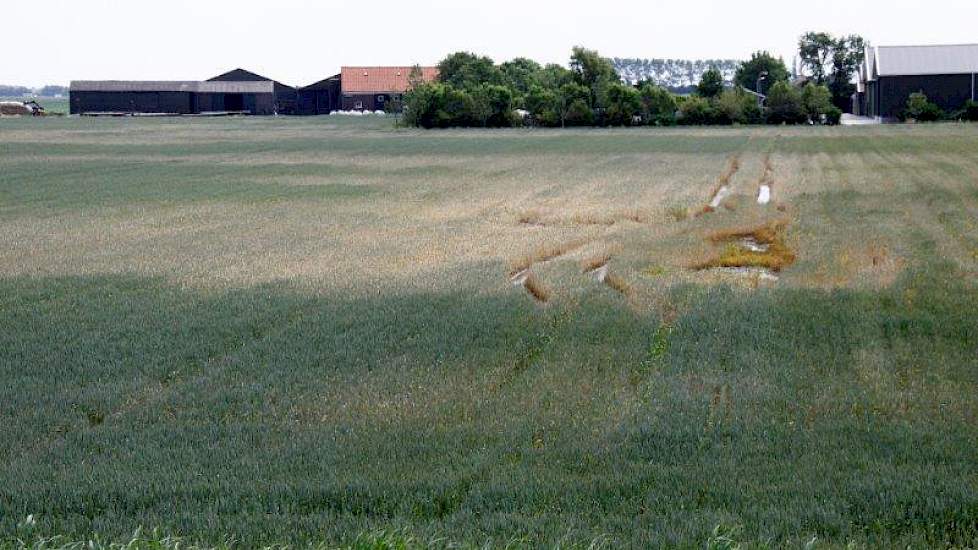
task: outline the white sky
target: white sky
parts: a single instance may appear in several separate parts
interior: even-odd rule
[[[466,50],[491,56],[498,62],[517,56],[566,64],[572,45],[582,45],[599,51],[607,57],[676,58],[745,58],[754,50],[767,49],[784,57],[790,69],[799,35],[809,30],[860,34],[876,45],[978,42],[978,0],[944,0],[937,12],[919,0],[756,0],[745,2],[722,0],[626,0],[479,0],[368,0],[357,2],[326,0],[47,0],[36,6],[21,2],[4,8],[0,44],[0,83],[25,85],[64,84],[73,79],[204,79],[239,66],[292,85],[305,85],[337,73],[340,65],[394,65],[433,64],[451,51]],[[13,21],[20,12],[24,21]]]

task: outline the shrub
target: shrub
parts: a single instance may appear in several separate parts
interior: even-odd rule
[[[632,125],[635,117],[641,115],[643,110],[643,105],[640,92],[634,88],[630,86],[619,84],[613,84],[608,89],[607,95],[608,101],[605,122],[610,125],[617,126],[628,126]]]
[[[743,112],[743,104],[735,91],[728,89],[719,94],[711,103],[716,112],[716,117],[719,123],[727,124],[740,123]]]
[[[512,96],[508,88],[492,85],[484,85],[470,92],[456,88],[449,84],[433,82],[417,86],[404,96],[405,113],[405,124],[430,128],[464,127],[475,126],[507,127],[513,125]]]
[[[978,102],[970,100],[964,105],[964,119],[971,121],[978,121]]]
[[[933,103],[929,103],[919,117],[918,120],[922,122],[933,122],[941,120],[947,115],[939,106]]]
[[[650,84],[645,84],[640,90],[643,119],[647,124],[661,126],[670,126],[676,124],[676,114],[678,109],[676,97],[667,90],[661,87]]]
[[[681,104],[679,108],[680,110],[679,123],[685,125],[710,125],[717,124],[718,120],[718,113],[710,101],[704,98],[695,96],[692,96],[685,99]]]
[[[471,94],[463,90],[459,90],[449,85],[445,87],[445,91],[441,107],[437,114],[438,127],[469,126],[480,125],[480,118],[475,101]]]
[[[823,115],[827,114],[829,110],[835,108],[832,103],[832,95],[828,88],[824,86],[817,86],[809,82],[804,88],[801,95],[803,108],[809,120],[816,123],[821,123]]]
[[[833,105],[828,110],[825,114],[826,118],[826,124],[831,125],[840,125],[843,111],[837,107]]]
[[[425,83],[417,86],[404,95],[404,122],[409,125],[431,128],[437,126],[437,114],[444,100],[446,86],[439,83]]]
[[[773,124],[798,124],[804,122],[808,119],[803,107],[801,92],[786,82],[777,82],[772,86],[767,99],[767,122]]]
[[[745,102],[744,107],[743,115],[746,124],[750,124],[754,125],[763,124],[765,121],[764,113],[761,107],[758,103],[756,99],[752,98],[752,100],[749,104]]]
[[[757,124],[762,122],[763,117],[756,97],[747,93],[740,87],[726,90],[715,100],[715,107],[718,113],[718,120],[725,123],[748,124]]]
[[[928,97],[922,92],[910,94],[904,114],[904,119],[911,119],[920,122],[931,122],[939,120],[943,118],[945,114],[943,110],[937,105],[929,101]]]
[[[473,90],[472,96],[476,121],[479,125],[486,127],[510,127],[514,125],[513,108],[513,95],[509,88],[497,85],[483,85]]]
[[[525,99],[525,106],[535,124],[547,127],[559,127],[565,125],[584,125],[594,123],[593,113],[586,103],[590,93],[586,88],[574,83],[568,83],[555,90],[536,85],[532,86]]]
[[[586,126],[593,125],[595,120],[594,112],[589,106],[587,101],[582,99],[575,99],[569,103],[566,111],[565,122],[567,126]]]

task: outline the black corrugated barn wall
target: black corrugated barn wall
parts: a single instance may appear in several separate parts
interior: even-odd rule
[[[190,92],[137,92],[85,91],[71,91],[70,96],[70,114],[77,114],[99,112],[152,113],[189,114],[194,113]]]
[[[968,100],[972,99],[972,74],[954,74],[947,75],[882,76],[878,80],[879,96],[878,111],[872,115],[886,118],[898,118],[906,108],[909,97],[912,93],[923,92],[929,100],[948,112],[961,109]]]

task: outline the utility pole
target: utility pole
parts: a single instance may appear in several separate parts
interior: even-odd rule
[[[765,96],[761,90],[761,86],[762,82],[766,80],[769,74],[769,71],[762,71],[759,75],[757,81],[755,90],[758,95],[757,100],[759,106],[763,108]]]
[[[758,94],[762,94],[761,87],[762,82],[768,78],[769,72],[767,71],[762,71],[759,75],[757,81],[755,90]]]

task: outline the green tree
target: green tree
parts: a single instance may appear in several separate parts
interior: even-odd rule
[[[675,97],[667,90],[659,86],[649,83],[644,83],[640,89],[641,100],[643,105],[643,118],[647,124],[667,126],[675,124],[676,120],[676,113],[678,109]]]
[[[741,64],[735,75],[734,82],[745,89],[753,90],[764,95],[775,82],[790,81],[790,74],[782,59],[776,58],[766,51],[760,51],[752,54],[751,59]],[[758,79],[766,72],[766,76],[760,83],[760,89],[758,89]]]
[[[481,115],[478,109],[472,94],[464,90],[457,89],[449,85],[445,89],[443,102],[439,111],[436,115],[438,127],[467,127],[476,125],[479,121]]]
[[[833,106],[831,93],[826,86],[818,86],[812,83],[808,83],[803,89],[801,94],[803,110],[809,119],[814,122],[820,123],[822,119],[822,115],[827,115]]]
[[[418,126],[426,128],[432,128],[437,126],[437,114],[444,99],[445,85],[433,81],[433,83],[420,83],[412,87],[403,97],[404,107],[403,117],[405,125]]]
[[[509,127],[513,125],[512,107],[513,95],[510,88],[503,86],[486,84],[473,89],[471,93],[475,116],[482,127]]]
[[[697,88],[697,92],[701,97],[708,98],[716,98],[723,92],[724,86],[724,81],[723,76],[716,67],[710,67],[702,76]]]
[[[526,96],[524,101],[524,105],[536,124],[549,127],[560,126],[562,123],[562,116],[557,91],[537,85],[531,87]]]
[[[541,84],[541,74],[542,68],[538,62],[525,58],[516,58],[510,61],[502,63],[499,67],[503,75],[505,83],[508,86],[519,96],[525,96],[529,91],[532,86]]]
[[[558,64],[547,64],[539,74],[540,85],[551,90],[557,90],[566,84],[572,83],[576,81],[574,72]]]
[[[851,108],[851,98],[857,88],[852,81],[854,76],[865,59],[866,41],[858,35],[850,35],[836,39],[832,59],[832,70],[828,84],[832,97],[833,104],[843,110]]]
[[[803,35],[799,41],[799,53],[804,68],[808,70],[817,85],[828,85],[834,106],[844,110],[850,108],[852,94],[856,91],[852,79],[865,58],[866,41],[860,36],[854,35],[835,37],[827,33],[810,32]]]
[[[467,52],[456,52],[448,56],[438,64],[440,82],[451,85],[455,88],[461,90],[473,89],[484,84],[499,85],[503,84],[503,74],[491,58]]]
[[[817,84],[825,84],[829,73],[828,63],[832,59],[837,43],[828,33],[808,32],[799,39],[799,55],[803,68],[807,69]]]
[[[534,85],[527,94],[525,104],[535,123],[542,126],[557,127],[592,124],[594,120],[593,112],[588,105],[590,91],[585,87],[575,82],[569,82],[555,90]]]
[[[643,107],[641,93],[636,89],[630,86],[618,83],[620,84],[612,84],[608,89],[608,102],[606,114],[606,123],[615,126],[629,126],[633,124],[635,117],[641,116]]]
[[[607,98],[607,90],[612,84],[620,83],[620,79],[611,61],[600,56],[598,52],[580,47],[574,47],[570,63],[570,67],[575,76],[577,83],[588,89],[590,96],[588,102],[589,107],[593,109],[599,109],[605,106]]]
[[[595,119],[594,112],[589,103],[591,92],[587,87],[576,83],[569,83],[562,86],[557,93],[557,102],[562,126],[582,126],[594,124]]]
[[[800,92],[788,83],[784,82],[778,82],[770,89],[766,102],[768,114],[768,122],[775,124],[796,124],[804,122],[807,118],[804,109]]]

